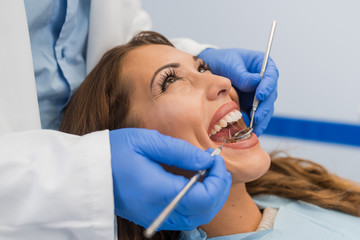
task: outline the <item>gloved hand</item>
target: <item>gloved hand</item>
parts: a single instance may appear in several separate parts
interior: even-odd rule
[[[268,59],[267,67],[262,80],[259,85],[260,77],[260,73],[264,56],[264,53],[255,51],[234,48],[232,49],[215,49],[207,48],[197,56],[204,60],[214,74],[223,76],[230,79],[239,96],[241,110],[245,112],[250,116],[254,95],[254,93],[259,101],[259,105],[254,117],[254,132],[259,136],[267,126],[270,120],[274,110],[274,105],[277,95],[277,82],[279,75],[277,67],[271,58]]]
[[[208,173],[202,182],[197,182],[183,198],[175,210],[163,224],[160,230],[192,230],[198,226],[209,222],[223,206],[229,193],[231,182],[231,175],[226,170],[224,162],[221,156],[211,157],[209,151],[205,152],[182,140],[163,135],[154,130],[129,128],[110,131],[111,160],[113,175],[115,214],[134,222],[144,227],[148,227],[157,216],[180,191],[188,181],[184,176],[177,176],[163,170],[159,163],[190,170],[208,169]]]

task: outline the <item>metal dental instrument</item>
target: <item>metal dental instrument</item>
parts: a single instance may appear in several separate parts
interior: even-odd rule
[[[185,186],[170,203],[159,215],[152,223],[144,232],[144,236],[148,238],[151,238],[159,227],[175,208],[179,202],[182,198],[188,191],[199,179],[201,177],[206,173],[206,170],[200,170],[193,176]],[[229,138],[224,141],[221,146],[215,149],[211,154],[211,156],[218,155],[220,154],[225,143],[231,139],[230,128],[229,130]]]
[[[248,127],[248,128],[243,129],[235,133],[232,139],[234,140],[247,139],[253,131],[253,128],[252,127]]]
[[[255,95],[253,101],[251,119],[249,127],[238,132],[234,134],[233,139],[236,140],[244,139],[248,138],[253,131],[253,126],[254,116],[258,106],[259,102]],[[273,21],[267,46],[261,69],[260,76],[261,77],[260,81],[260,83],[263,78],[267,64],[270,53],[273,38],[276,26],[276,21]]]

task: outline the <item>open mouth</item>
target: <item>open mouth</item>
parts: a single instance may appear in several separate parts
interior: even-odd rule
[[[246,128],[247,127],[242,117],[242,115],[238,108],[237,103],[233,102],[222,105],[215,114],[209,128],[209,136],[212,141],[216,142],[221,143],[229,139],[229,131],[232,138],[235,133]],[[230,142],[235,142],[234,140]]]
[[[228,114],[223,118],[216,124],[214,126],[211,131],[209,135],[210,139],[215,142],[223,142],[228,139],[229,139],[229,133],[231,138],[235,135],[234,134],[248,127],[246,125],[242,118],[242,114],[238,110],[234,110]]]

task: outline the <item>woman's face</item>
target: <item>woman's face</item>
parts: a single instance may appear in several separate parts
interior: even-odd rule
[[[246,127],[242,119],[239,120],[239,102],[238,97],[229,79],[212,74],[203,63],[201,59],[166,45],[145,45],[137,48],[129,52],[124,58],[121,74],[131,81],[134,90],[131,95],[130,115],[141,120],[143,125],[138,127],[158,130],[160,133],[185,140],[201,149],[214,148],[218,147],[229,136],[229,128],[232,135],[237,131]],[[258,178],[267,171],[270,163],[269,156],[260,146],[256,135],[252,134],[249,139],[234,143],[225,143],[221,155],[224,159],[228,171],[232,174],[233,182],[247,182]]]

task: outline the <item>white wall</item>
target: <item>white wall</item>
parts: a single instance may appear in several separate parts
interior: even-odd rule
[[[153,29],[169,37],[188,37],[203,43],[211,43],[223,48],[232,47],[239,47],[264,51],[266,46],[272,21],[277,20],[278,24],[274,39],[271,56],[275,60],[280,71],[279,85],[278,89],[279,95],[276,105],[275,115],[341,123],[360,124],[360,13],[360,1],[354,0],[334,1],[330,0],[304,0],[300,1],[286,0],[264,0],[250,1],[228,0],[224,1],[206,0],[185,0],[179,1],[157,0],[143,0],[143,6],[151,16],[153,21]],[[360,174],[356,174],[360,167],[360,148],[333,144],[325,144],[267,136],[262,136],[261,141],[265,149],[270,150],[277,146],[291,145],[289,152],[296,156],[303,157],[319,162],[340,175],[360,182]]]

